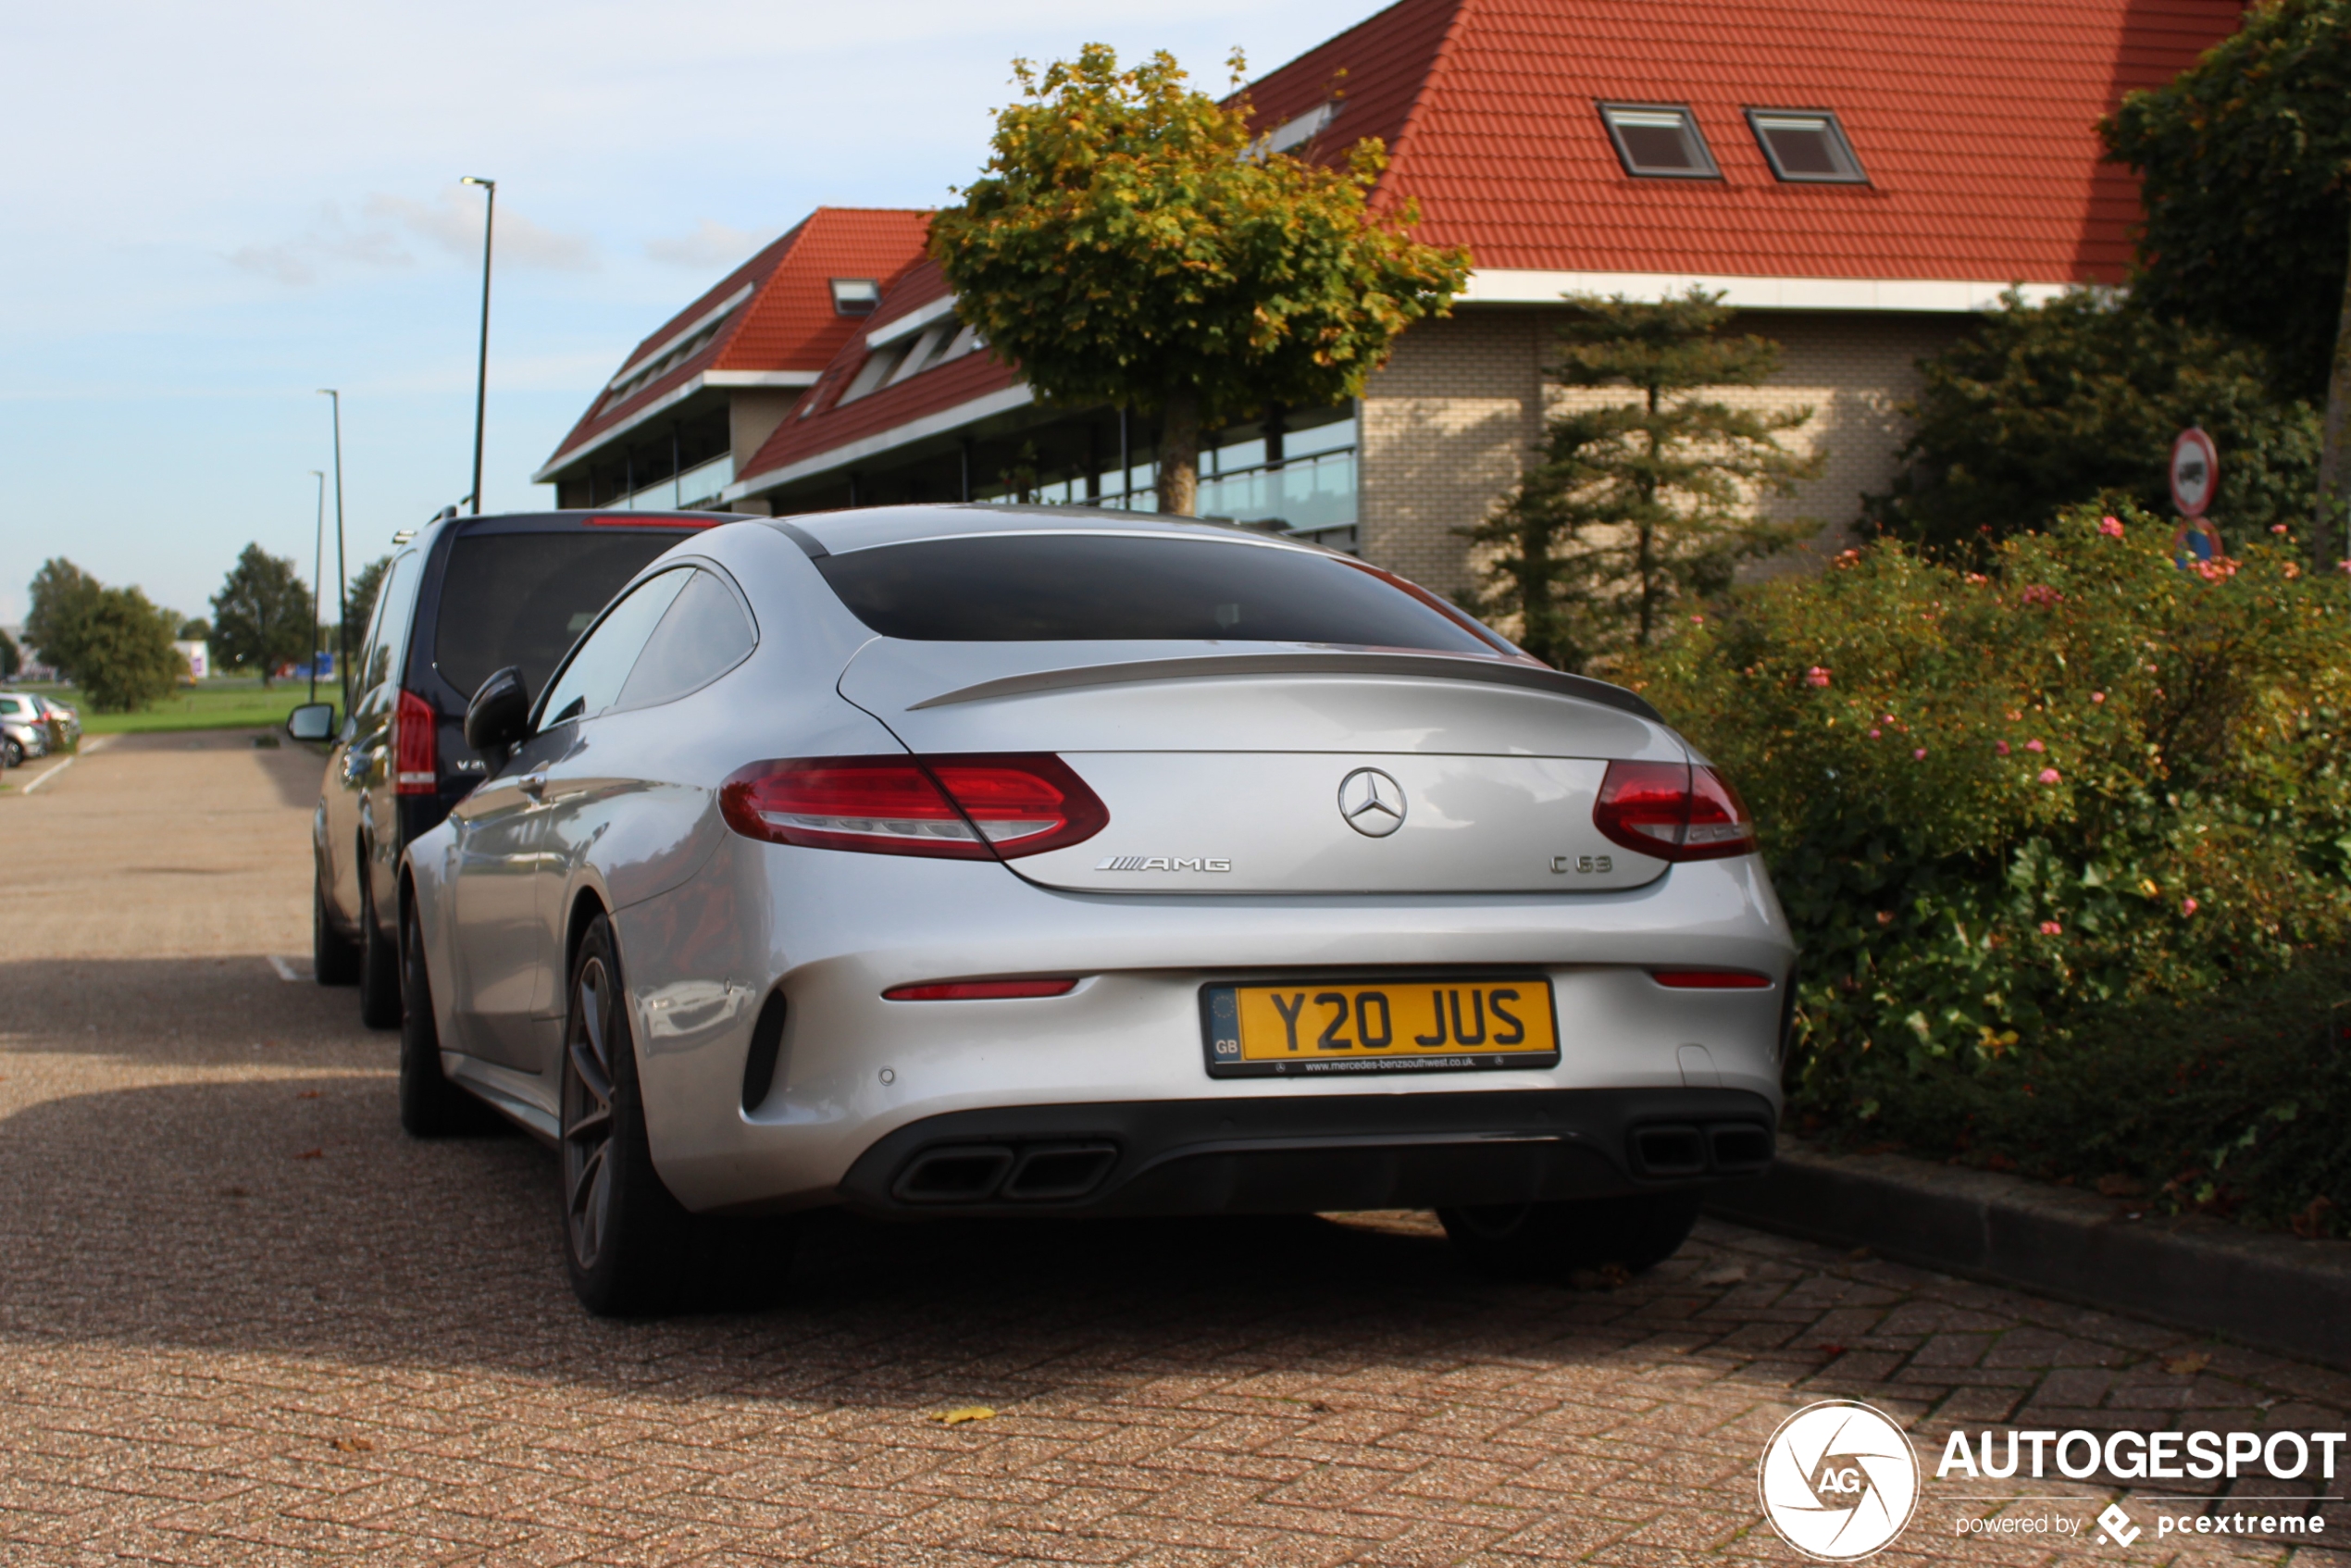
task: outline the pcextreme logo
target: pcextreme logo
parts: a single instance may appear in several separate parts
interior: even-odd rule
[[[1765,1447],[1757,1477],[1764,1514],[1780,1537],[1802,1554],[1821,1561],[1847,1562],[1868,1557],[1892,1542],[1909,1523],[1920,1498],[1920,1465],[1906,1432],[1878,1410],[1855,1401],[1825,1400],[1799,1409],[1777,1428]]]

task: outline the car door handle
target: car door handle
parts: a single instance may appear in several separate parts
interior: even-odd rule
[[[549,778],[542,768],[520,777],[517,780],[517,788],[535,801],[542,801]]]

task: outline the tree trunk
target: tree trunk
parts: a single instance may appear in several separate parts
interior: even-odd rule
[[[1197,516],[1198,468],[1200,431],[1198,398],[1188,387],[1167,394],[1163,401],[1158,456],[1157,505],[1161,514],[1187,516]]]
[[[2333,569],[2336,562],[2351,555],[2351,539],[2346,539],[2346,529],[2351,527],[2351,516],[2345,512],[2351,496],[2351,268],[2346,268],[2344,298],[2329,381],[2311,547],[2314,565],[2321,573]]]

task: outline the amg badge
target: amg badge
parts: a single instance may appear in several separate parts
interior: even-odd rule
[[[1109,857],[1099,862],[1095,869],[1099,871],[1138,872],[1161,871],[1167,872],[1193,871],[1213,873],[1231,872],[1230,859],[1216,857],[1191,857],[1182,858],[1127,855]]]

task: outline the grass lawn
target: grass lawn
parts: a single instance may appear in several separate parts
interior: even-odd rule
[[[69,686],[29,685],[22,689],[40,691],[78,710],[86,735],[170,730],[281,727],[291,708],[308,701],[308,683],[302,679],[280,682],[265,691],[256,678],[222,678],[182,688],[151,708],[127,714],[94,713],[79,691]],[[321,682],[318,700],[340,703],[340,688]]]

